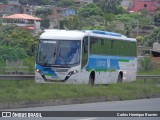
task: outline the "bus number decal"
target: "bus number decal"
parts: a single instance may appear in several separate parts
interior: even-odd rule
[[[99,69],[100,68],[105,69],[110,68],[110,59],[106,59],[102,60],[97,60],[96,65]]]
[[[106,61],[102,60],[98,60],[97,63],[97,67],[106,67]]]

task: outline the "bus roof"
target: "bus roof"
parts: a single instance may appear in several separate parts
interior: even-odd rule
[[[84,36],[87,36],[88,34],[89,33],[85,33],[80,31],[66,30],[57,30],[53,29],[55,30],[47,30],[43,33],[42,34],[40,37],[40,39],[52,39],[56,40],[54,39],[59,40],[82,40]]]
[[[110,32],[106,31],[94,30],[82,30],[84,31],[76,30],[63,30],[55,29],[51,29],[49,30],[45,30],[44,34],[43,32],[42,35],[41,34],[40,39],[51,39],[56,40],[54,39],[59,40],[82,40],[83,38],[84,37],[89,35],[90,36],[97,37],[108,38],[113,39],[117,39],[129,41],[135,41],[136,43],[136,39],[132,38],[128,38],[127,36],[122,35],[118,33]]]

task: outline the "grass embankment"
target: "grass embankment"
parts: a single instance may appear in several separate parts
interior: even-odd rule
[[[151,68],[153,69],[146,71],[138,71],[138,75],[160,75],[160,68],[155,69]]]
[[[105,85],[89,86],[91,85],[82,85],[54,84],[37,84],[33,81],[7,81],[3,80],[5,81],[0,81],[0,102],[10,102],[19,101],[38,100],[42,100],[59,99],[74,98],[78,98],[102,96],[107,96],[107,98],[110,98],[114,96],[121,98],[121,100],[135,99],[139,98],[143,98],[148,95],[155,94],[160,94],[160,87],[156,86],[157,82],[159,85],[160,81],[160,80],[148,80],[147,83],[144,83],[143,80],[138,80],[130,83],[116,84],[111,84],[107,86]]]

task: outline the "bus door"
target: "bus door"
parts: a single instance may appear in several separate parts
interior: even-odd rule
[[[82,59],[81,64],[81,68],[82,70],[87,63],[88,61],[88,50],[89,52],[88,48],[89,50],[88,45],[89,41],[88,43],[89,37],[87,36],[85,37],[84,38],[82,44],[82,57],[81,61]]]

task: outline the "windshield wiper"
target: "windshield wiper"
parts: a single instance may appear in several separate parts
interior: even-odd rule
[[[66,64],[67,64],[62,55],[61,54],[61,48],[59,51],[59,55],[58,55],[61,59],[62,57],[63,62]]]
[[[44,65],[46,66],[48,63],[47,53],[44,58]]]
[[[56,56],[56,47],[54,50],[54,59]]]

